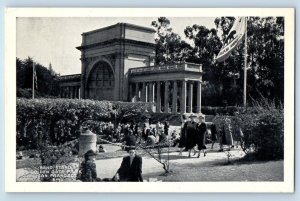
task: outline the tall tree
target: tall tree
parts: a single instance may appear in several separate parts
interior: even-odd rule
[[[250,97],[254,99],[263,97],[272,100],[276,100],[276,102],[283,102],[284,66],[284,19],[281,17],[268,17],[264,18],[258,17],[249,17],[247,21],[248,26],[247,30],[248,34],[247,42],[248,48],[248,55],[247,59],[248,63],[248,76],[247,85],[248,103],[252,104]],[[245,58],[243,50],[244,48],[244,43],[242,43],[223,64],[222,72],[229,77],[233,78],[231,82],[235,83],[237,89],[236,91],[238,95],[242,93],[243,71]],[[227,35],[231,28],[235,19],[234,17],[222,17],[215,19],[215,23],[218,30],[223,41],[226,39]],[[226,93],[222,96],[226,98]],[[228,97],[231,97],[230,93]]]
[[[23,61],[18,58],[16,58],[17,77],[17,96],[26,97],[31,97],[32,82],[33,70],[33,62],[35,63],[35,66],[37,78],[37,87],[36,91],[38,96],[58,96],[58,83],[56,80],[56,76],[57,78],[55,71],[52,70],[52,72],[42,65],[38,63],[33,61],[32,57],[29,57]]]
[[[153,21],[151,24],[157,31],[156,33],[157,35],[155,39],[156,45],[156,49],[155,64],[158,65],[170,64],[184,62],[190,56],[192,48],[191,47],[188,43],[181,39],[181,37],[177,34],[173,32],[171,27],[170,24],[170,20],[165,17],[159,17],[157,21]]]

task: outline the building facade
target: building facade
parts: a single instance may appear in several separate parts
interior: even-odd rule
[[[119,23],[114,25],[84,33],[82,35],[82,45],[76,48],[81,51],[81,74],[60,76],[60,96],[63,98],[76,98],[100,100],[123,101],[130,101],[135,102],[140,101],[153,103],[155,112],[176,113],[200,113],[201,107],[202,66],[198,64],[187,63],[159,66],[154,66],[155,50],[155,30],[150,28],[135,25],[126,23]]]

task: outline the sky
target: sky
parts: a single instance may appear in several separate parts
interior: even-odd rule
[[[81,33],[108,26],[121,22],[129,23],[147,27],[151,27],[151,22],[157,20],[157,18],[78,18],[62,18],[58,17],[54,18],[27,18],[23,17],[17,19],[17,57],[23,60],[28,57],[32,57],[37,62],[47,67],[51,63],[53,70],[62,75],[81,73],[80,51],[75,48],[81,45],[82,38]],[[173,18],[169,17],[170,22],[174,32],[180,35],[182,39],[186,39],[184,33],[185,26],[191,26],[195,24],[206,26],[208,28],[215,28],[214,21],[215,18]]]

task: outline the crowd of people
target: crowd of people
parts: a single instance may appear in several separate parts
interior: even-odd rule
[[[104,132],[111,132],[106,134],[111,135],[117,138],[119,142],[122,142],[125,151],[126,151],[130,154],[123,159],[120,167],[112,179],[107,179],[107,181],[143,181],[142,174],[142,157],[137,155],[135,149],[138,144],[143,144],[145,147],[154,145],[158,143],[162,144],[169,141],[173,142],[173,147],[177,146],[180,148],[179,155],[182,155],[182,151],[188,151],[188,157],[191,157],[192,149],[199,159],[201,151],[205,157],[207,152],[207,147],[206,145],[207,141],[211,141],[211,149],[213,149],[216,142],[219,142],[220,146],[218,151],[223,151],[226,144],[229,150],[233,145],[233,140],[230,123],[218,129],[215,124],[211,123],[210,130],[205,122],[205,119],[203,115],[197,116],[193,114],[188,117],[182,114],[181,129],[179,133],[174,130],[170,131],[170,126],[168,121],[163,122],[165,123],[158,122],[154,125],[149,125],[148,123],[144,123],[141,127],[134,123],[128,124],[118,124],[116,128],[110,122],[102,128]],[[85,158],[80,167],[81,177],[82,177],[81,181],[102,181],[97,177],[95,159],[96,154],[93,150],[89,150],[84,157]],[[99,148],[99,152],[105,152],[104,146],[100,145]]]

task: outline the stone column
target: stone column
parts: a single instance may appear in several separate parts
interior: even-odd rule
[[[173,113],[177,113],[177,81],[175,81],[177,80],[173,81],[173,90],[172,105],[172,111]]]
[[[85,91],[86,87],[85,84],[86,77],[86,73],[87,63],[86,59],[84,55],[84,52],[82,52],[81,59],[80,58],[81,62],[81,88],[80,93],[79,95],[82,99],[87,98],[86,95],[86,89]]]
[[[164,96],[164,112],[167,113],[169,112],[169,99],[168,95],[169,97],[169,91],[168,93],[169,89],[169,82],[167,81],[165,81],[165,85]]]
[[[73,86],[71,87],[72,91],[72,97],[71,95],[72,99],[75,99],[75,86]]]
[[[147,81],[145,84],[145,102],[149,102],[149,84]]]
[[[154,102],[153,87],[153,82],[149,82],[148,86],[149,96],[149,102],[153,103]]]
[[[71,96],[71,88],[72,87],[68,86],[68,97],[70,100]]]
[[[60,92],[60,98],[64,97],[63,96],[63,90],[61,89],[64,89],[60,86],[59,88]]]
[[[180,106],[181,106],[180,112],[182,113],[186,113],[186,85],[187,87],[186,82],[185,80],[182,81],[181,94],[181,102]]]
[[[75,86],[73,86],[73,99],[76,99],[77,98],[76,93],[76,91],[77,87]]]
[[[65,98],[65,87],[61,87],[61,98]]]
[[[139,100],[139,84],[137,81],[135,84],[135,102],[138,102]]]
[[[146,102],[146,83],[144,82],[142,83],[142,87],[141,100],[142,102]]]
[[[157,101],[156,105],[157,103],[156,112],[161,112],[161,101],[160,92],[161,94],[160,89],[160,81],[157,81],[157,100],[155,101]]]
[[[199,80],[197,83],[197,107],[196,111],[197,113],[201,113],[201,83]]]
[[[129,91],[129,98],[128,98],[130,102],[133,102],[133,91],[132,87],[133,89],[133,84],[132,83],[128,83]]]
[[[193,101],[193,82],[189,82],[189,86],[188,101],[188,113],[192,113]]]

